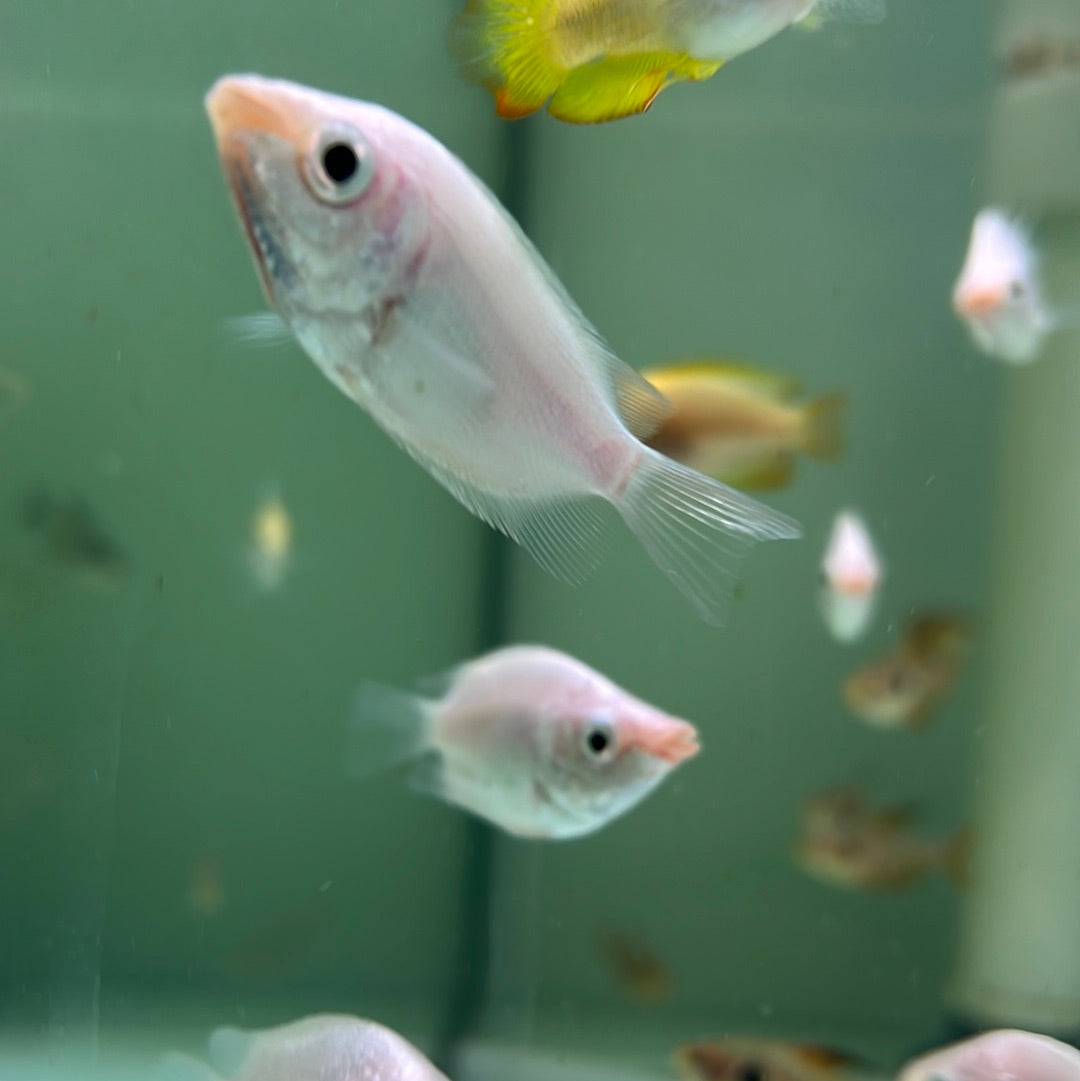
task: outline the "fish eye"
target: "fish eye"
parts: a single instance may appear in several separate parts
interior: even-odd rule
[[[753,1062],[742,1065],[736,1075],[736,1081],[767,1081],[767,1073],[764,1068]]]
[[[374,156],[371,146],[360,133],[348,127],[337,126],[322,131],[304,162],[304,177],[313,194],[321,201],[333,205],[346,204],[358,198],[369,184],[374,171]]]
[[[587,758],[598,764],[603,764],[609,761],[615,756],[617,749],[617,742],[613,727],[606,721],[594,720],[585,727],[582,734],[582,746]]]
[[[1012,299],[1019,300],[1023,298],[1025,294],[1025,286],[1022,280],[1018,279],[1013,279],[1009,284],[1009,294]]]

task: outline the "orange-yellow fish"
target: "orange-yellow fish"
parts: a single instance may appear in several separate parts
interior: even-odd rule
[[[846,1076],[847,1069],[857,1064],[857,1058],[828,1047],[750,1038],[733,1038],[722,1040],[690,1043],[679,1048],[674,1057],[675,1066],[685,1081],[831,1081]]]
[[[968,652],[971,637],[969,627],[955,616],[934,614],[921,616],[912,621],[899,645],[890,653],[858,670],[845,681],[842,694],[850,709],[867,724],[883,728],[918,727],[926,722],[938,701],[948,693]]]
[[[839,393],[800,403],[798,382],[746,365],[715,361],[690,361],[643,372],[644,377],[671,402],[673,407],[647,442],[655,449],[703,473],[743,489],[778,489],[790,483],[798,452],[822,459],[835,459],[843,449],[842,425],[847,396]]]
[[[590,123],[616,119],[645,111],[662,89],[674,82],[707,80],[727,61],[762,44],[792,24],[813,17],[849,16],[863,22],[883,19],[886,0],[469,0],[454,26],[451,43],[466,72],[493,93],[499,115],[512,120],[544,107],[555,117],[571,122]]]
[[[903,888],[933,869],[943,869],[957,885],[964,881],[968,849],[968,832],[965,828],[944,841],[924,840],[913,835],[909,828],[913,813],[909,807],[872,808],[856,788],[840,787],[815,795],[803,808],[800,835],[793,849],[795,863],[817,879],[842,888],[885,891]]]

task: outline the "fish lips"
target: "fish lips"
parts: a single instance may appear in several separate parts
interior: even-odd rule
[[[277,286],[286,285],[296,274],[279,238],[279,230],[273,218],[266,210],[266,200],[258,180],[254,164],[260,148],[272,140],[281,140],[293,148],[303,134],[286,113],[276,108],[258,89],[266,81],[254,76],[227,76],[214,83],[205,100],[222,168],[247,237],[266,298],[272,306],[276,305]]]

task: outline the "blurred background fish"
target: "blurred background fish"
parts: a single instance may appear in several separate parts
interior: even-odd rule
[[[672,408],[646,443],[694,469],[742,489],[780,489],[791,483],[797,454],[801,453],[823,460],[837,459],[843,451],[843,424],[847,400],[845,394],[833,394],[800,403],[801,387],[797,381],[744,364],[725,361],[693,360],[649,370],[641,374],[671,402]]]
[[[820,607],[824,621],[835,639],[842,642],[853,642],[864,635],[871,621],[883,572],[882,565],[865,522],[855,511],[845,510],[838,513],[834,521],[822,563],[822,587],[820,593]]]
[[[655,1002],[669,997],[673,989],[673,981],[669,970],[663,961],[647,942],[639,937],[619,932],[612,932],[604,935],[601,940],[602,954],[619,986],[631,997],[646,1002]]]
[[[733,1038],[720,1040],[690,1043],[678,1048],[673,1060],[681,1077],[688,1081],[835,1081],[852,1075],[850,1071],[863,1064],[856,1057],[829,1047],[752,1038]]]
[[[709,79],[725,62],[760,45],[793,24],[811,18],[814,25],[835,17],[875,23],[885,17],[885,0],[655,0],[469,0],[451,35],[452,47],[467,74],[493,93],[498,114],[511,120],[547,106],[550,114],[565,121],[587,123],[611,120],[645,111],[663,88],[677,81]]]
[[[0,367],[0,418],[13,411],[27,402],[32,395],[32,388],[29,382],[17,372],[5,367]]]
[[[942,869],[958,886],[965,881],[970,835],[965,827],[946,840],[931,841],[915,837],[909,828],[915,812],[907,806],[873,809],[856,787],[842,786],[820,793],[806,802],[801,815],[801,831],[793,850],[793,859],[798,866],[820,881],[847,889],[882,891],[902,889],[932,870]]]
[[[52,557],[70,570],[81,580],[97,586],[114,587],[125,578],[128,571],[128,558],[115,540],[100,524],[94,511],[83,497],[75,494],[62,497],[56,495],[44,486],[35,486],[24,494],[21,507],[23,524],[29,529],[41,535]]]
[[[970,649],[971,633],[968,624],[957,616],[941,614],[924,614],[912,620],[899,644],[887,655],[860,668],[845,681],[842,691],[845,702],[858,717],[870,725],[883,728],[917,727],[926,723],[935,705],[949,692]]]
[[[898,1076],[898,1081],[1080,1081],[1080,1052],[1074,1047],[1045,1035],[1014,1029],[986,1032],[923,1056],[906,1065]]]
[[[986,354],[1014,364],[1030,363],[1041,354],[1046,339],[1063,319],[1047,305],[1040,279],[1038,254],[1030,235],[1020,222],[999,209],[986,207],[977,214],[973,224],[967,254],[952,296],[953,309],[967,327],[975,343]]]
[[[273,592],[283,584],[291,568],[294,536],[293,520],[279,493],[273,490],[263,498],[252,517],[250,543],[248,558],[252,575],[256,585],[262,592]]]
[[[208,855],[202,855],[193,861],[190,870],[186,901],[189,911],[197,917],[207,919],[220,915],[227,903],[228,898],[224,870],[221,862],[218,858]]]

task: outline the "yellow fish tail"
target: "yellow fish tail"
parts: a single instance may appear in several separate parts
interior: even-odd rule
[[[454,22],[451,32],[450,45],[466,74],[486,87],[495,97],[497,114],[508,119],[516,119],[541,109],[556,91],[566,76],[567,70],[552,60],[544,12],[551,0],[469,0],[465,10]]]
[[[802,449],[812,457],[828,460],[837,458],[843,453],[844,439],[843,428],[847,403],[847,395],[840,393],[822,397],[807,404],[803,410]]]
[[[660,91],[673,82],[687,80],[696,81],[710,77],[720,68],[720,62],[696,60],[684,54],[651,52],[606,57],[586,64],[567,73],[549,105],[548,111],[558,119],[576,123],[597,123],[626,117],[646,111]]]

